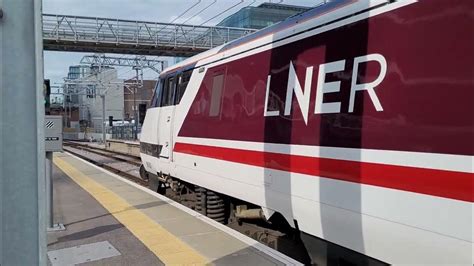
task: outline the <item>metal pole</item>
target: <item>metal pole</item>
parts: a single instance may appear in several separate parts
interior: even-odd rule
[[[70,127],[71,113],[71,101],[70,103],[71,97],[69,93],[69,101],[67,103],[67,111],[66,109],[67,113],[66,111],[67,117],[67,122],[66,127]]]
[[[64,109],[63,110],[64,122],[64,126],[67,127],[68,112],[67,111],[67,99],[69,94],[68,85],[64,85],[63,92],[63,105]]]
[[[133,94],[133,99],[134,117],[134,122],[135,120],[134,127],[134,135],[133,133],[134,140],[137,140],[138,123],[137,110],[136,101],[136,97],[137,89],[139,85],[139,70],[136,66],[135,68],[136,72],[136,86],[134,87]]]
[[[106,131],[105,120],[105,94],[100,95],[102,102],[102,136],[104,145],[106,145]]]
[[[45,174],[44,123],[43,70],[43,57],[41,13],[41,0],[22,1],[12,0],[0,0],[0,7],[4,13],[0,21],[0,146],[0,265],[46,265],[47,261],[46,254],[46,226]]]
[[[53,182],[52,177],[53,157],[53,153],[51,152],[46,152],[45,169],[46,167],[45,175],[46,173],[46,191],[47,203],[46,207],[47,219],[48,229],[50,229],[54,227],[54,218],[53,197]]]

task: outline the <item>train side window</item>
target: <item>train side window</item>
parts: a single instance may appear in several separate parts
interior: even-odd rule
[[[169,79],[166,79],[164,82],[163,88],[162,90],[162,94],[160,100],[160,107],[166,106],[166,102],[168,91],[168,87]]]
[[[222,95],[222,93],[224,85],[224,73],[219,73],[213,77],[210,108],[209,113],[210,118],[211,117],[215,117],[219,116],[221,107]]]
[[[163,79],[159,79],[155,89],[153,93],[151,104],[152,104],[152,107],[160,107],[161,103],[161,97],[163,90],[163,85],[164,81]]]
[[[169,90],[168,93],[167,105],[173,105],[174,103],[174,99],[176,91],[176,76],[171,78],[170,79],[168,89]]]
[[[157,107],[156,105],[157,97],[158,84],[153,91],[151,102],[151,107]]]
[[[179,81],[177,89],[176,98],[176,104],[179,104],[185,92],[187,86],[189,82],[191,77],[192,71],[186,71],[181,74],[179,78]]]
[[[174,76],[167,78],[164,85],[162,98],[161,99],[161,107],[163,107],[173,105],[176,86],[176,81],[175,83],[176,77]]]

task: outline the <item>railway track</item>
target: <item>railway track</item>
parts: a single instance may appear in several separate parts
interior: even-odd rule
[[[89,145],[77,142],[66,141],[63,143],[67,146],[81,149],[86,150],[93,153],[110,157],[120,161],[126,162],[134,165],[139,166],[141,165],[141,161],[140,157],[134,156],[132,155],[119,152],[110,150],[107,150],[102,148],[90,146]]]
[[[65,142],[63,149],[68,152],[78,157],[117,174],[118,174],[144,186],[148,187],[148,180],[145,180],[140,177],[139,170],[141,163],[137,157],[123,154],[106,150],[100,148],[90,147],[84,144],[80,144],[71,142]]]

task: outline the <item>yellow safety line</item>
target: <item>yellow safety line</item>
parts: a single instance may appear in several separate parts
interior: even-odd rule
[[[209,260],[158,224],[146,215],[131,205],[122,198],[113,192],[84,174],[73,166],[59,157],[54,157],[54,163],[73,180],[91,195],[121,223],[163,262],[167,265],[201,265],[209,263]]]

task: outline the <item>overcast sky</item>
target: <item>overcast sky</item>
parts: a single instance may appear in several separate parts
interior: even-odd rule
[[[205,24],[207,25],[215,25],[224,18],[249,5],[255,6],[265,2],[270,2],[294,5],[315,6],[323,0],[282,0],[219,0],[199,15],[194,16],[197,12],[213,2],[213,0],[106,0],[43,0],[43,13],[52,14],[87,16],[162,22],[170,22],[179,23],[191,18],[186,24],[200,24],[236,4],[240,4]],[[61,82],[62,78],[66,76],[70,65],[78,64],[80,60],[85,53],[60,52],[44,51],[45,67],[45,78],[52,80],[53,84]],[[133,72],[128,68],[118,68],[119,78],[129,78],[133,76]],[[149,78],[156,76],[150,71],[146,71],[145,76]],[[198,4],[182,16],[178,18],[177,17],[198,2]]]

